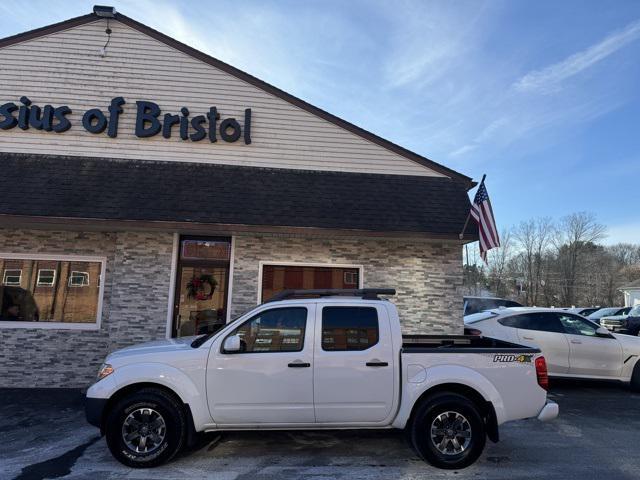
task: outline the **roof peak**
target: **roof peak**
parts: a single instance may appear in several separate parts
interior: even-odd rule
[[[476,185],[472,178],[467,176],[396,144],[290,94],[248,73],[194,48],[150,27],[120,13],[114,7],[96,5],[91,13],[1,39],[0,48],[30,40],[79,26],[99,20],[108,19],[114,19],[183,53],[225,72],[302,109],[379,146],[457,181],[462,182],[468,191]]]

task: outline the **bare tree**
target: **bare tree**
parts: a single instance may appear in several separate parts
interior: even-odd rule
[[[554,243],[556,250],[557,259],[556,263],[560,274],[560,299],[564,305],[569,306],[575,304],[576,296],[576,282],[580,266],[588,244],[593,244],[605,237],[606,227],[598,223],[592,213],[580,212],[563,217],[560,222],[555,232]]]
[[[487,256],[488,274],[492,289],[497,296],[502,297],[508,296],[509,290],[509,285],[510,273],[508,268],[512,256],[513,238],[512,233],[508,230],[503,230],[500,234],[500,238],[501,246],[489,251]]]
[[[518,268],[524,278],[524,302],[528,305],[534,305],[538,304],[542,285],[545,254],[549,248],[554,228],[551,218],[546,217],[522,222],[514,231],[514,237],[516,241],[519,252],[518,259]]]

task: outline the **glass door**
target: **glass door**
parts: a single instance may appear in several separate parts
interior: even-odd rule
[[[214,237],[182,237],[180,241],[180,251],[177,271],[173,329],[173,336],[178,337],[214,333],[226,324],[230,253],[231,249],[230,239]]]

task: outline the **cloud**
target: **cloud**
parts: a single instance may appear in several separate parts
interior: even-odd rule
[[[570,56],[564,60],[541,69],[529,72],[513,84],[514,89],[521,92],[535,92],[546,93],[558,90],[563,81],[576,75],[599,62],[640,37],[640,19],[629,24],[623,29],[609,35],[600,42]]]

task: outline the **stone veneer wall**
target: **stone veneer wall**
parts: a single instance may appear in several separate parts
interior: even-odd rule
[[[440,334],[461,334],[463,330],[462,307],[462,254],[460,246],[452,243],[435,243],[423,241],[350,238],[325,239],[312,237],[263,235],[240,235],[235,237],[234,264],[231,314],[233,318],[257,303],[259,261],[266,261],[350,264],[363,265],[363,287],[383,287],[396,288],[397,294],[392,300],[398,307],[404,333]]]
[[[0,387],[87,387],[95,377],[97,369],[108,352],[131,344],[165,337],[173,235],[169,233],[118,232],[112,233],[0,229],[0,252],[13,253],[107,256],[101,330],[27,329],[0,328]]]

